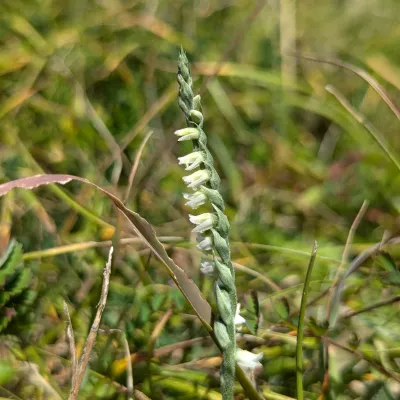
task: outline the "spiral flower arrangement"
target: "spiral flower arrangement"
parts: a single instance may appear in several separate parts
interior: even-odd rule
[[[204,275],[216,277],[214,291],[218,313],[214,322],[214,334],[218,341],[223,354],[223,360],[221,368],[221,389],[223,400],[233,400],[236,359],[241,366],[252,368],[258,363],[260,356],[241,350],[236,351],[236,332],[235,325],[246,322],[239,314],[240,306],[237,302],[237,297],[235,283],[235,275],[230,255],[230,246],[228,237],[229,229],[229,223],[224,211],[224,201],[219,191],[220,187],[220,178],[214,167],[214,160],[207,146],[207,138],[203,130],[203,115],[201,111],[201,99],[199,95],[194,96],[189,62],[182,47],[179,54],[177,79],[179,86],[179,92],[178,103],[186,118],[187,127],[174,133],[179,137],[178,141],[192,141],[193,151],[188,155],[178,158],[180,165],[184,165],[187,172],[198,169],[182,179],[192,192],[184,195],[188,206],[195,209],[207,203],[211,205],[212,211],[198,215],[189,215],[190,221],[197,226],[192,230],[197,233],[198,247],[210,257],[202,261],[200,270]]]

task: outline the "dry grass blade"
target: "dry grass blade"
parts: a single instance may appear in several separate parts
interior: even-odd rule
[[[116,185],[120,177],[122,171],[123,165],[122,156],[121,154],[122,152],[118,144],[115,140],[113,134],[109,130],[94,108],[90,101],[86,95],[81,85],[77,84],[77,89],[81,94],[85,101],[87,115],[92,124],[102,137],[106,143],[110,150],[113,156],[115,162],[115,166],[113,170],[111,180],[114,185]]]
[[[157,358],[165,357],[174,351],[178,349],[184,349],[194,346],[192,345],[203,343],[208,345],[211,341],[211,336],[206,336],[204,337],[199,337],[163,346],[153,350],[153,356]],[[114,375],[117,376],[123,373],[127,367],[127,363],[135,363],[148,357],[148,354],[142,351],[140,351],[130,355],[130,360],[123,359],[115,360],[112,365],[112,370]]]
[[[400,383],[400,376],[397,372],[396,374],[392,372],[387,370],[379,363],[375,361],[374,361],[367,357],[360,351],[356,349],[352,349],[345,346],[331,339],[325,337],[321,338],[326,342],[349,353],[350,353],[359,358],[366,361],[369,364],[379,371],[384,375],[389,378],[391,378],[396,381]]]
[[[365,214],[368,208],[369,202],[365,199],[356,217],[353,222],[349,231],[344,250],[342,256],[341,262],[337,270],[335,278],[333,285],[337,283],[338,278],[340,275],[341,271],[344,266],[348,261],[349,255],[351,248],[351,244],[353,241],[355,233]]]
[[[127,340],[126,336],[124,332],[122,332],[123,338],[123,342],[126,360],[127,362],[127,382],[128,400],[133,400],[134,398],[134,386],[132,365],[130,361],[130,353],[129,344]]]
[[[280,0],[280,51],[282,59],[281,63],[282,79],[291,83],[295,83],[296,77],[296,59],[292,57],[288,56],[288,54],[296,52],[296,3],[292,0]]]
[[[74,400],[78,398],[78,394],[83,380],[93,347],[96,340],[102,315],[106,304],[110,280],[112,260],[113,250],[113,246],[110,249],[107,263],[103,273],[103,281],[100,298],[96,314],[80,358],[77,366],[73,371],[72,385],[69,397],[69,400]]]
[[[295,55],[295,56],[306,60],[333,65],[347,69],[356,74],[369,83],[374,90],[378,93],[383,100],[389,107],[398,119],[400,120],[400,109],[390,98],[383,87],[368,73],[364,70],[352,64],[344,62],[340,60],[336,59],[323,59],[307,55]]]
[[[334,96],[342,105],[359,123],[363,125],[372,136],[379,145],[382,148],[389,158],[397,168],[400,172],[400,162],[396,155],[392,151],[382,137],[381,133],[377,129],[374,125],[367,120],[363,114],[356,110],[338,90],[329,84],[325,89]]]
[[[150,343],[152,347],[155,341],[158,337],[171,316],[172,316],[172,309],[171,309],[166,312],[157,324],[151,335],[150,339]]]
[[[352,261],[348,269],[345,273],[339,280],[337,286],[339,286],[348,276],[352,274],[370,258],[374,256],[381,251],[383,246],[388,243],[398,243],[399,237],[394,237],[394,235],[384,235],[383,239],[378,243],[372,246],[367,249]]]
[[[97,241],[92,241],[76,243],[35,251],[27,252],[23,254],[23,259],[24,261],[43,258],[52,257],[63,254],[71,253],[88,249],[97,248],[109,247],[113,245],[113,241],[109,240],[96,242]],[[169,236],[161,236],[157,238],[162,242],[166,244],[171,243],[182,241],[185,239],[183,237]],[[142,240],[139,238],[121,238],[119,244],[124,246],[129,245],[137,244],[141,244]]]
[[[341,262],[336,272],[336,274],[331,286],[327,290],[330,294],[328,299],[327,306],[326,321],[328,321],[330,327],[334,327],[337,320],[337,318],[340,302],[338,301],[340,296],[336,295],[340,292],[333,292],[332,290],[337,284],[340,277],[341,271],[345,264],[347,264],[351,247],[355,233],[368,207],[368,203],[365,199],[350,228],[342,256]],[[324,365],[325,371],[324,378],[319,399],[324,399],[327,391],[328,391],[330,383],[329,364],[330,366],[329,355],[329,343],[324,343]]]
[[[81,98],[84,104],[84,111],[87,117],[105,142],[113,156],[113,161],[115,161],[115,168],[113,169],[111,181],[115,186],[118,182],[123,168],[123,158],[122,160],[123,153],[115,139],[114,136],[100,117],[93,106],[88,97],[83,86],[75,78],[72,72],[60,57],[56,58],[58,68],[60,69],[61,74],[74,83],[77,95]]]
[[[349,255],[351,248],[351,244],[353,241],[355,233],[359,225],[367,210],[369,203],[365,199],[358,213],[351,226],[346,242],[342,256],[341,262],[338,268],[333,282],[330,288],[330,290],[334,288],[337,284],[343,267],[348,261]],[[331,321],[331,314],[334,307],[338,308],[339,304],[333,302],[334,296],[332,292],[328,300],[326,321],[330,321],[330,326],[334,326],[335,321]],[[334,320],[336,320],[337,311],[335,314]]]
[[[67,318],[67,336],[69,345],[71,361],[72,375],[72,386],[75,386],[75,374],[72,372],[75,371],[77,366],[76,363],[76,352],[75,339],[72,324],[70,315],[67,303],[64,300],[64,312]]]
[[[254,270],[236,262],[232,262],[233,265],[236,271],[240,271],[252,276],[253,276],[259,279],[268,285],[273,291],[278,292],[281,290],[280,286],[279,286],[274,282],[270,279],[264,275]]]
[[[146,144],[149,139],[153,133],[153,131],[149,131],[144,138],[139,148],[133,165],[130,172],[127,189],[124,198],[124,204],[128,201],[133,182],[134,178],[136,174],[143,151]]]
[[[384,237],[381,241],[368,248],[357,256],[351,263],[348,269],[342,277],[338,281],[336,285],[336,290],[340,291],[339,287],[343,284],[344,280],[351,274],[353,273],[361,266],[371,257],[375,256],[382,248],[386,244],[399,244],[400,238],[394,235],[384,236]],[[331,291],[331,286],[325,290],[321,294],[317,296],[308,303],[308,306],[314,305],[314,304],[327,295]]]
[[[131,357],[129,346],[129,344],[127,340],[126,335],[124,331],[120,329],[112,329],[104,330],[100,329],[98,333],[106,333],[104,334],[112,333],[116,333],[121,336],[125,354],[125,358],[127,375],[127,392],[128,400],[134,400],[134,392],[133,375]]]
[[[178,90],[175,83],[172,83],[167,89],[159,98],[149,109],[143,116],[139,122],[127,133],[122,141],[120,146],[121,150],[124,150],[140,132],[144,130],[149,122],[159,113],[166,108],[166,106],[174,100],[177,94]]]
[[[30,98],[36,93],[36,91],[31,89],[23,89],[22,91],[17,93],[13,95],[1,105],[0,110],[0,119],[4,117],[6,114],[15,109],[21,105]]]
[[[165,325],[168,321],[172,315],[172,309],[169,309],[163,316],[160,320],[156,325],[153,331],[149,340],[147,348],[148,348],[148,359],[150,362],[150,360],[154,355],[154,345],[157,339],[161,333]]]
[[[393,304],[400,301],[400,296],[395,296],[395,297],[384,300],[381,301],[376,303],[351,312],[350,312],[340,317],[343,319],[352,317],[360,314],[366,312],[379,308],[384,306]]]
[[[51,386],[47,379],[46,379],[41,375],[39,365],[27,362],[22,362],[19,370],[26,378],[30,382],[35,386],[39,388],[45,398],[50,398],[56,400],[62,400],[62,398],[58,392]]]
[[[316,257],[317,252],[318,248],[317,243],[315,240],[311,255],[311,256],[307,270],[306,276],[304,284],[299,316],[297,333],[296,354],[296,376],[297,398],[299,400],[303,400],[304,396],[303,389],[303,342],[305,322],[305,314],[307,306],[307,300],[312,271]]]
[[[148,382],[150,389],[150,393],[153,394],[153,381],[152,374],[151,361],[153,357],[154,345],[157,339],[161,333],[169,319],[172,315],[172,309],[169,309],[162,317],[158,322],[155,327],[151,335],[147,345],[148,358],[147,359],[147,366],[148,370],[147,374]]]
[[[245,36],[248,31],[249,31],[249,27],[263,9],[266,3],[264,0],[258,0],[248,16],[243,22],[242,26],[238,29],[236,35],[232,39],[230,43],[226,46],[226,50],[212,72],[204,81],[200,89],[200,94],[203,94],[208,85],[209,81],[214,78],[213,77],[218,75],[220,71],[224,64],[224,61],[227,60],[232,51],[234,51],[238,46],[240,42]]]
[[[182,44],[189,48],[193,48],[193,43],[191,39],[186,36],[182,35],[171,25],[162,20],[152,13],[124,13],[117,17],[117,22],[115,25],[116,29],[126,29],[139,26],[170,43],[177,45]]]

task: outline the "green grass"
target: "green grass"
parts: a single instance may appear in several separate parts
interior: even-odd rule
[[[0,5],[0,183],[41,173],[70,174],[87,178],[122,199],[130,193],[125,205],[150,222],[170,258],[199,286],[213,309],[211,284],[199,274],[200,254],[196,249],[182,196],[184,175],[175,158],[189,152],[191,146],[177,145],[173,132],[185,125],[177,103],[176,61],[180,44],[185,48],[193,68],[195,94],[201,93],[209,147],[222,180],[221,187],[231,228],[232,260],[239,266],[236,271],[238,297],[249,321],[258,320],[246,298],[255,290],[260,306],[258,332],[245,328],[237,342],[239,347],[264,354],[263,367],[251,378],[265,398],[296,398],[296,340],[303,286],[312,242],[319,241],[303,323],[304,399],[397,398],[399,373],[399,253],[396,240],[389,242],[345,279],[334,328],[325,326],[330,295],[321,296],[334,282],[349,230],[364,200],[370,204],[356,231],[342,274],[348,270],[356,257],[390,233],[396,236],[400,201],[399,157],[400,49],[398,45],[400,5],[399,1],[296,1],[295,20],[290,12],[290,2],[212,1],[208,2],[111,0],[78,2],[61,0],[3,0]],[[99,302],[103,271],[110,243],[114,239],[115,259],[101,329],[122,329],[129,345],[135,389],[153,399],[219,399],[220,353],[162,262],[133,234],[129,223],[119,215],[108,198],[89,186],[74,181],[66,186],[44,186],[32,191],[15,190],[0,199],[0,257],[12,238],[22,245],[24,268],[31,273],[26,288],[35,295],[29,303],[8,302],[0,311],[12,317],[0,336],[0,398],[51,399],[50,392],[66,399],[71,388],[69,355],[63,301],[68,302],[78,352],[82,350]],[[98,334],[79,399],[127,399],[127,353],[119,334]],[[26,361],[36,366],[38,374],[26,374]],[[295,53],[335,63],[317,62],[291,55]],[[238,399],[245,397],[238,379],[234,388]],[[165,314],[169,317],[160,330],[158,323]],[[323,351],[329,345],[329,358]]]

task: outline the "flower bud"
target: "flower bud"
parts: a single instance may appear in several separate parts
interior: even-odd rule
[[[190,113],[190,117],[193,122],[198,125],[202,125],[203,121],[203,115],[200,111],[196,110],[191,110]]]
[[[214,330],[216,338],[217,338],[222,349],[226,349],[228,347],[230,343],[230,339],[227,330],[226,326],[221,321],[217,320],[216,320],[214,324]]]
[[[190,128],[186,128],[175,131],[174,134],[178,136],[179,137],[178,141],[193,140],[198,139],[200,134],[200,131],[196,128],[188,127]]]

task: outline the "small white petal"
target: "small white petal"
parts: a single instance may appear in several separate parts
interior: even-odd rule
[[[194,169],[198,167],[204,160],[203,152],[199,151],[195,151],[185,156],[181,157],[178,158],[179,165],[185,165],[185,170],[189,171]]]
[[[198,235],[196,239],[198,243],[197,247],[201,250],[204,251],[208,251],[212,250],[213,242],[212,238],[208,236],[202,237],[204,236]]]
[[[200,132],[198,129],[189,127],[191,128],[186,128],[179,130],[175,131],[175,133],[173,133],[179,137],[178,141],[190,140],[197,139],[199,138]]]
[[[190,175],[183,177],[183,181],[187,184],[189,188],[193,188],[195,190],[200,186],[208,181],[210,178],[209,172],[205,170],[198,170]]]
[[[246,320],[240,315],[240,310],[241,306],[239,302],[237,305],[236,313],[234,322],[236,326],[237,325],[245,324]]]
[[[260,362],[263,356],[263,353],[254,354],[254,353],[245,350],[239,349],[237,349],[236,354],[236,360],[239,365],[240,366],[244,368],[253,369],[257,368],[258,367],[262,367],[262,365]]]
[[[189,201],[185,204],[190,207],[194,209],[195,209],[204,204],[207,200],[208,199],[206,195],[200,191],[197,191],[192,194],[183,193],[184,198]]]
[[[215,269],[214,262],[207,260],[203,260],[201,264],[200,271],[205,275],[210,276],[215,275]]]
[[[204,213],[202,214],[197,216],[191,215],[189,215],[189,220],[194,224],[198,226],[192,230],[195,232],[201,233],[212,228],[215,224],[216,222],[216,218],[213,214],[209,213]]]
[[[213,217],[213,214],[209,213],[202,213],[204,214],[196,215],[190,215],[189,213],[189,219],[192,223],[196,224],[200,224],[209,219]]]

